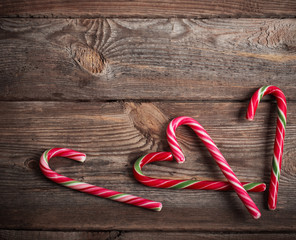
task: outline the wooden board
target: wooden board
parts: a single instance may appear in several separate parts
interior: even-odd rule
[[[113,240],[117,239],[126,240],[140,240],[138,239],[147,240],[158,240],[156,239],[165,240],[171,240],[169,239],[180,240],[184,239],[193,240],[214,240],[219,239],[226,240],[247,240],[251,239],[272,240],[289,240],[295,238],[296,236],[295,234],[280,233],[266,233],[262,234],[258,233],[249,234],[243,233],[244,234],[228,233],[209,233],[187,232],[125,232],[121,231],[101,232],[92,231],[86,232],[81,231],[77,232],[50,231],[26,231],[4,230],[0,230],[0,235],[1,239],[17,239],[26,240],[37,239],[50,240],[63,239],[80,240],[84,239],[93,240]]]
[[[196,17],[200,18],[217,17],[295,17],[296,13],[296,6],[295,1],[291,0],[280,1],[272,0],[254,0],[250,1],[236,0],[218,1],[220,0],[208,1],[205,0],[199,1],[190,0],[185,2],[180,0],[171,1],[167,0],[157,1],[146,1],[142,0],[132,1],[114,1],[116,0],[106,1],[101,0],[95,1],[82,1],[74,0],[70,1],[62,0],[45,0],[41,2],[34,0],[23,1],[13,0],[2,0],[0,3],[0,16],[4,17],[8,16],[13,17],[19,16],[24,17],[100,17],[149,17],[159,17],[163,18],[174,17]]]
[[[187,115],[196,118],[207,130],[241,180],[263,181],[268,182],[270,172],[276,116],[275,105],[266,102],[261,103],[255,121],[249,122],[243,118],[246,107],[245,102],[185,102],[158,102],[144,103],[126,102],[96,103],[52,102],[0,102],[0,190],[1,194],[0,209],[0,229],[34,230],[87,231],[115,230],[120,231],[182,231],[265,232],[285,232],[292,235],[296,231],[295,192],[295,156],[296,126],[295,105],[289,104],[287,132],[277,211],[267,211],[267,193],[250,193],[252,197],[262,212],[262,218],[257,221],[253,220],[234,192],[197,191],[189,190],[182,191],[150,188],[137,183],[132,175],[132,166],[136,159],[143,154],[155,151],[169,151],[165,136],[165,127],[171,119],[180,115]],[[51,166],[58,172],[77,179],[104,187],[133,194],[163,202],[163,211],[154,212],[73,191],[58,185],[46,179],[41,173],[38,167],[39,158],[43,151],[52,147],[67,147],[87,153],[87,161],[81,165],[69,160],[58,159],[52,160]],[[187,178],[214,179],[225,179],[203,145],[189,129],[180,127],[176,133],[187,158],[186,163],[179,165],[175,163],[152,164],[144,169],[147,175]],[[242,235],[242,239],[246,239],[248,235]]]
[[[165,19],[59,19],[15,19],[0,19],[0,85],[1,91],[0,100],[25,100],[64,101],[149,100],[173,101],[196,100],[233,100],[238,101],[247,100],[259,86],[272,84],[278,86],[286,93],[288,100],[296,100],[296,87],[295,83],[296,67],[296,19],[181,19],[177,18]]]
[[[181,1],[123,1],[7,0],[1,0],[0,5],[0,226],[0,239],[144,239],[275,239],[296,239],[295,187],[296,157],[295,145],[296,111],[296,2],[292,0],[277,1],[273,0]],[[254,122],[249,122],[244,119],[248,101],[255,90],[262,85],[276,85],[285,92],[288,102],[288,120],[277,211],[267,210],[268,192],[250,194],[262,213],[261,220],[253,220],[234,192],[197,191],[189,190],[181,191],[149,188],[137,182],[132,176],[132,165],[140,155],[155,151],[169,151],[165,130],[170,120],[177,116],[186,115],[196,118],[207,130],[241,181],[258,181],[269,182],[276,118],[276,103],[271,97],[265,97],[258,110]],[[51,159],[51,167],[58,172],[82,181],[152,199],[163,203],[163,210],[157,213],[84,194],[58,185],[43,177],[38,165],[40,156],[44,150],[53,147],[67,147],[87,153],[87,161],[83,164],[60,158]],[[150,176],[172,178],[226,180],[202,143],[189,128],[181,127],[177,131],[177,137],[188,160],[181,166],[175,162],[145,165],[144,172]]]

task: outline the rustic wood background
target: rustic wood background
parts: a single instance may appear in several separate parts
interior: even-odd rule
[[[4,0],[0,2],[0,148],[0,239],[257,239],[296,239],[296,147],[296,4],[294,0],[277,1],[273,0],[181,1],[126,1]],[[267,210],[267,192],[250,194],[263,214],[260,220],[253,220],[234,192],[153,189],[140,184],[132,176],[132,165],[140,155],[156,151],[169,151],[165,133],[166,126],[173,117],[186,115],[197,119],[207,130],[241,180],[269,182],[276,116],[276,105],[273,97],[266,97],[260,105],[254,122],[248,122],[244,118],[248,102],[254,91],[261,86],[270,84],[278,86],[285,92],[288,102],[288,118],[277,211]],[[60,186],[46,179],[40,171],[38,165],[40,156],[44,150],[54,147],[66,147],[87,153],[87,161],[83,164],[60,158],[53,159],[51,165],[58,173],[104,187],[133,194],[163,202],[163,210],[157,213],[84,194]],[[180,127],[176,133],[187,158],[184,164],[171,163],[151,164],[143,170],[151,176],[208,179],[225,179],[199,139],[187,127]]]

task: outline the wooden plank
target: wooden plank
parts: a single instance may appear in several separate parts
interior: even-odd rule
[[[225,240],[247,240],[251,239],[270,240],[287,240],[294,239],[296,236],[294,233],[289,234],[281,233],[242,233],[238,234],[232,233],[209,233],[187,232],[129,232],[120,234],[120,239],[125,240],[134,240],[138,239],[147,240],[153,239],[154,240],[160,239],[161,240],[167,240],[171,239],[178,240],[186,239],[191,240],[214,240],[218,239]]]
[[[214,1],[195,1],[191,0],[185,2],[180,0],[172,1],[167,0],[157,1],[146,1],[142,0],[132,1],[105,1],[101,0],[97,1],[80,1],[76,0],[72,1],[60,0],[46,0],[41,2],[34,0],[25,1],[11,0],[2,0],[0,4],[0,16],[40,17],[115,17],[119,16],[124,17],[193,17],[201,18],[218,17],[294,17],[296,14],[296,6],[295,1],[291,0],[280,1],[272,0],[262,0],[244,1],[240,0]]]
[[[78,240],[82,239],[95,240],[116,240],[114,239],[123,240],[136,240],[140,239],[145,240],[158,240],[156,239],[165,240],[169,239],[182,240],[180,239],[197,240],[201,239],[210,240],[220,239],[235,240],[247,240],[251,239],[272,240],[288,240],[293,239],[296,237],[295,233],[242,233],[238,234],[232,233],[209,233],[187,232],[124,232],[120,231],[102,232],[95,232],[97,231],[87,232],[82,231],[76,232],[50,231],[31,231],[9,230],[0,230],[0,235],[1,239],[6,240],[15,240],[19,239],[23,240],[40,239],[46,240],[65,239]]]
[[[171,18],[173,19],[0,19],[0,26],[0,85],[1,91],[0,100],[124,100],[128,99],[167,100],[247,100],[257,88],[263,85],[273,84],[283,89],[289,100],[296,100],[296,87],[295,83],[296,67],[296,19],[215,19],[205,20]]]
[[[186,115],[196,118],[207,130],[238,176],[241,180],[260,181],[268,182],[270,171],[276,115],[276,106],[266,102],[261,103],[255,121],[249,122],[243,119],[247,103],[237,102],[183,103],[161,102],[145,103],[123,102],[100,103],[42,102],[0,102],[0,193],[0,228],[26,230],[32,229],[69,231],[74,229],[88,231],[93,230],[154,231],[238,231],[265,231],[295,232],[296,222],[295,201],[296,187],[295,170],[296,113],[295,105],[289,104],[287,131],[279,193],[278,206],[276,211],[267,211],[267,193],[251,193],[252,197],[262,212],[262,218],[257,221],[252,219],[234,192],[195,191],[189,190],[181,191],[149,188],[136,182],[132,175],[132,165],[139,156],[147,152],[169,150],[165,137],[165,129],[170,119],[177,116]],[[104,187],[137,195],[163,202],[163,210],[157,213],[84,194],[62,187],[46,179],[39,170],[38,163],[41,153],[50,147],[67,147],[87,153],[87,161],[82,165],[69,160],[53,160],[51,166],[58,172],[77,179]],[[143,170],[148,175],[185,178],[214,179],[225,179],[205,148],[189,129],[180,127],[177,135],[187,158],[186,163],[179,165],[175,163],[152,164]]]
[[[28,231],[8,230],[0,230],[0,238],[3,240],[18,240],[16,239],[25,240],[39,239],[48,240],[57,240],[55,239],[64,240],[62,239],[80,240],[84,239],[91,240],[111,240],[116,239],[116,236],[120,235],[118,234],[120,233],[116,231],[108,232],[107,231],[101,232],[81,232],[83,231],[75,232],[51,231]]]

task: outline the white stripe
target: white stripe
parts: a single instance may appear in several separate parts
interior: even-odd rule
[[[245,205],[247,208],[252,210],[257,213],[258,213],[258,210],[248,205]]]
[[[219,164],[220,164],[225,167],[228,169],[226,170],[230,170],[232,174],[233,174],[229,166],[229,165],[224,162],[220,162],[219,160]],[[222,168],[221,170],[223,171]]]
[[[144,203],[138,206],[142,206],[140,207],[144,206],[156,203],[158,202],[153,202],[155,201],[151,202]]]
[[[202,140],[208,143],[214,147],[217,148],[216,146],[212,141],[212,139],[208,140],[210,139],[206,139],[201,137]]]
[[[223,186],[219,188],[214,189],[216,190],[219,190],[227,188],[227,186]]]
[[[281,100],[284,105],[287,106],[285,100],[282,98],[278,96],[276,97],[280,100]]]
[[[254,114],[254,110],[253,101],[252,100],[250,101],[251,105],[251,113],[253,117]]]
[[[246,191],[242,186],[237,183],[233,181],[228,179],[229,182],[238,187],[241,189],[244,189],[242,190]]]
[[[156,187],[158,187],[167,183],[171,181],[169,180],[167,181],[166,181],[155,186]]]
[[[122,202],[126,202],[130,200],[135,198],[135,196],[129,195],[125,195],[123,196],[118,197],[120,198],[115,198],[116,200]],[[130,203],[132,202],[131,200]]]
[[[103,195],[103,194],[112,192],[114,192],[110,190],[106,190],[106,191],[98,193],[96,194],[99,195]]]
[[[198,189],[203,189],[213,185],[217,183],[214,183],[216,182],[209,184],[201,188]]]
[[[151,179],[146,180],[142,180],[139,182],[146,183],[151,182],[159,179],[155,179],[153,178]]]
[[[279,150],[279,157],[281,155],[282,151],[282,149],[277,139],[276,138],[276,142],[278,146]]]

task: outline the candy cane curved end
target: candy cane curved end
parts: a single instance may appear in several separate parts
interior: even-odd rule
[[[155,211],[161,211],[162,207],[161,203],[128,194],[123,193],[107,189],[72,179],[57,173],[49,168],[49,160],[53,157],[59,156],[75,160],[80,162],[84,162],[86,158],[85,154],[70,149],[64,148],[54,148],[45,151],[41,156],[40,161],[40,168],[43,174],[48,178],[53,181],[66,187],[86,193],[96,196],[109,199],[115,201],[124,203],[148,209]]]
[[[276,96],[278,110],[277,123],[276,134],[274,144],[274,151],[272,167],[271,173],[269,190],[268,205],[270,210],[275,210],[276,208],[277,199],[279,182],[284,144],[285,131],[287,119],[287,107],[286,98],[282,90],[275,86],[263,86],[256,91],[253,95],[248,106],[248,109],[245,117],[249,120],[253,120],[258,106],[261,99],[266,95],[270,94]]]

